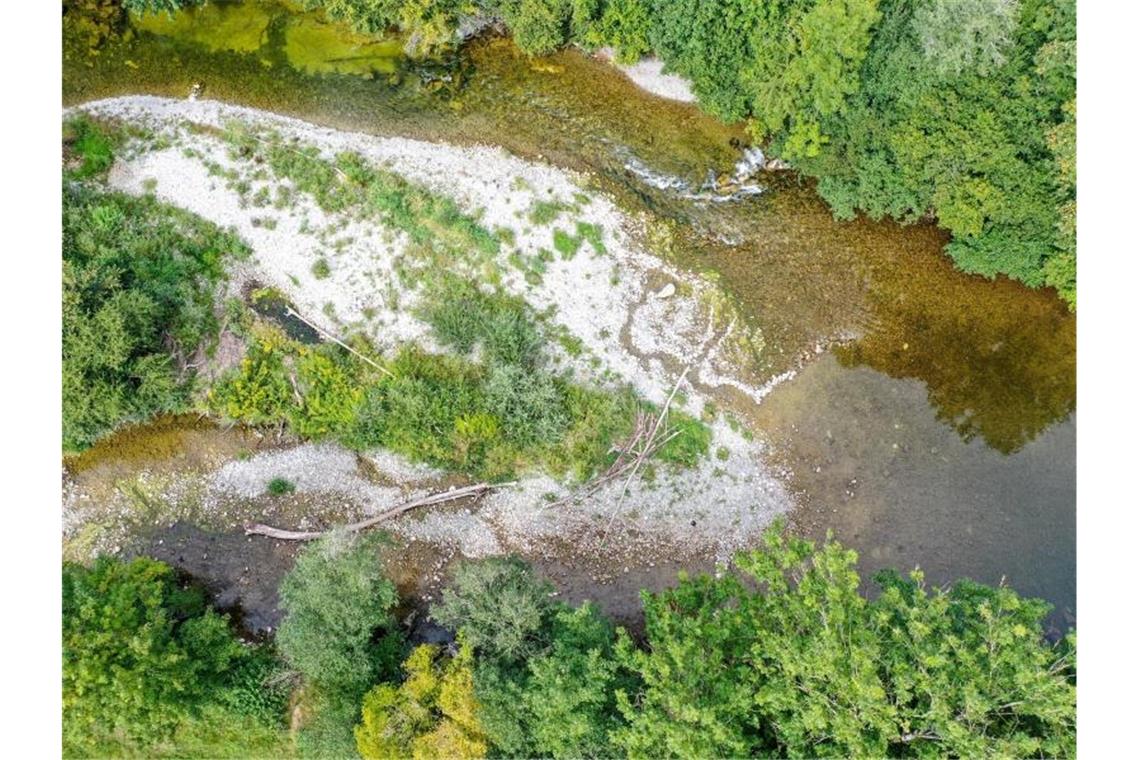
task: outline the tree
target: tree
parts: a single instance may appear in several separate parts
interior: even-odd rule
[[[439,623],[461,632],[467,642],[484,658],[522,661],[545,646],[543,634],[555,606],[549,597],[554,587],[535,576],[529,565],[516,556],[461,563],[452,580],[443,592],[441,602],[432,606],[431,615]]]
[[[614,630],[595,605],[584,604],[576,609],[550,599],[551,585],[537,578],[528,565],[516,558],[497,558],[462,564],[432,614],[437,621],[454,628],[476,656],[474,683],[479,721],[488,740],[498,754],[519,757],[547,756],[560,757],[607,756],[614,754],[608,734],[618,723],[614,694],[617,667],[613,654]]]
[[[742,75],[751,96],[751,111],[755,118],[754,131],[762,137],[775,136],[781,144],[781,152],[788,159],[816,156],[828,138],[822,130],[821,119],[843,113],[847,97],[858,91],[860,84],[859,73],[871,39],[871,29],[879,19],[878,0],[818,0],[788,4],[772,2],[762,3],[764,19],[754,27],[752,47],[754,56]]]
[[[619,640],[618,658],[642,683],[635,691],[618,690],[618,707],[629,724],[614,731],[615,742],[632,755],[738,756],[764,754],[791,756],[1069,756],[1075,753],[1075,668],[1071,638],[1054,647],[1043,641],[1040,622],[1049,607],[1038,600],[1024,600],[1008,588],[991,588],[965,581],[947,589],[926,590],[918,571],[905,580],[896,574],[880,575],[881,596],[871,603],[859,595],[855,553],[830,540],[818,549],[808,541],[784,538],[777,528],[766,533],[764,550],[738,556],[733,572],[719,579],[682,577],[678,587],[658,594],[644,594],[647,650],[638,649],[625,634]]]
[[[418,760],[432,758],[480,758],[487,754],[487,744],[477,717],[472,668],[473,655],[470,645],[462,645],[456,657],[442,656],[437,646],[421,645],[412,651],[404,664],[405,680],[399,687],[389,684],[379,684],[365,695],[361,712],[361,721],[354,730],[358,752],[366,760],[376,760],[412,757]]]
[[[144,747],[169,737],[181,721],[204,708],[227,682],[229,672],[246,658],[245,651],[229,630],[227,619],[211,610],[201,589],[180,582],[171,566],[143,558],[125,562],[102,556],[89,568],[67,562],[62,569],[64,751],[69,757],[119,752],[128,745]]]
[[[300,552],[294,567],[282,582],[280,590],[281,601],[286,613],[277,635],[277,644],[283,655],[311,684],[322,689],[360,695],[399,659],[399,642],[393,640],[395,625],[392,611],[398,602],[395,586],[382,575],[374,543],[364,538],[353,538],[335,534],[307,546]]]

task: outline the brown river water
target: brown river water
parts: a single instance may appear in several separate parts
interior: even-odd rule
[[[299,14],[271,2],[248,2],[151,20],[93,52],[65,34],[63,104],[143,92],[183,98],[198,83],[205,97],[279,112],[331,127],[460,143],[498,144],[519,155],[582,171],[628,210],[647,213],[674,233],[667,255],[687,267],[713,274],[765,339],[755,370],[770,377],[790,369],[798,371],[759,404],[742,403],[733,407],[771,446],[771,457],[786,468],[800,503],[791,520],[801,533],[820,538],[828,531],[859,552],[865,577],[880,567],[924,568],[929,582],[942,583],[963,576],[989,583],[1002,581],[1055,604],[1054,626],[1075,621],[1075,319],[1052,292],[961,274],[941,252],[946,236],[932,224],[905,226],[882,220],[835,221],[808,182],[791,173],[763,173],[754,181],[763,192],[719,204],[692,197],[708,174],[730,174],[749,140],[743,127],[723,125],[692,106],[655,98],[638,89],[613,67],[574,50],[529,60],[504,39],[476,39],[450,60],[415,63],[402,58],[398,42],[360,39],[312,14]]]

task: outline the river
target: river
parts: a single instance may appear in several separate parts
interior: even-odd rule
[[[708,175],[730,175],[749,139],[743,127],[723,125],[692,106],[655,98],[639,90],[613,67],[574,50],[532,61],[499,38],[478,39],[449,60],[415,63],[402,58],[398,41],[370,41],[270,1],[216,4],[169,19],[158,17],[93,52],[65,34],[63,103],[141,92],[184,98],[197,83],[201,96],[275,111],[341,129],[452,142],[498,144],[519,155],[582,171],[629,210],[646,213],[673,232],[665,255],[690,268],[714,274],[765,339],[752,370],[768,378],[795,371],[759,404],[743,397],[730,405],[769,445],[771,458],[783,465],[799,501],[792,525],[818,539],[829,530],[860,553],[865,576],[882,566],[923,567],[930,582],[941,583],[963,576],[989,583],[1006,582],[1055,605],[1054,626],[1075,621],[1075,319],[1052,292],[961,274],[940,251],[947,239],[937,227],[868,220],[835,221],[809,183],[791,173],[760,174],[751,193],[721,203],[699,191]]]

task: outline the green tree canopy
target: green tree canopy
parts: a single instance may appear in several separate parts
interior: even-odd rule
[[[94,756],[135,744],[144,746],[169,736],[184,717],[205,707],[226,681],[228,674],[246,655],[229,629],[227,619],[211,610],[200,588],[183,583],[167,564],[142,558],[127,562],[103,556],[89,568],[73,563],[64,564],[62,593],[64,752],[69,756]]]
[[[1072,638],[1052,646],[1043,640],[1040,621],[1049,608],[1043,601],[1021,599],[1014,591],[963,581],[948,589],[927,589],[918,571],[905,580],[895,572],[878,576],[882,594],[872,602],[859,595],[855,553],[830,540],[818,549],[807,541],[784,538],[775,529],[766,535],[764,550],[739,556],[732,572],[720,577],[683,578],[676,589],[644,595],[647,649],[640,649],[624,634],[617,649],[620,662],[642,681],[637,689],[618,693],[618,705],[629,726],[615,730],[615,741],[634,756],[1025,756],[1068,757],[1075,753],[1075,668]]]

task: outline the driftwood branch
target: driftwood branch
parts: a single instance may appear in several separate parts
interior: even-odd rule
[[[395,375],[389,370],[351,347],[332,334],[306,318],[290,307],[286,307],[286,312],[290,315],[295,317],[309,326],[317,332],[323,337],[334,342],[359,358],[390,377],[395,378]]]
[[[350,532],[358,532],[415,508],[443,503],[467,497],[478,497],[493,489],[513,485],[513,483],[491,484],[485,482],[434,494],[400,504],[372,517],[332,530],[344,530]],[[261,535],[281,540],[298,541],[314,540],[332,531],[290,531],[260,524],[247,524],[244,528],[246,535]]]
[[[677,431],[668,434],[662,442],[658,443],[658,435],[662,425],[666,419],[672,402],[691,367],[686,366],[678,378],[671,392],[663,405],[660,413],[646,437],[646,443],[633,461],[629,469],[629,473],[603,534],[602,542],[603,546],[612,526],[629,491],[629,487],[644,461],[655,451],[676,435]]]
[[[665,424],[669,408],[688,371],[687,366],[680,376],[660,413],[655,417],[647,412],[639,410],[636,414],[631,432],[624,442],[611,447],[610,453],[616,453],[615,459],[605,472],[591,480],[584,488],[544,506],[543,510],[573,502],[578,502],[589,498],[614,481],[624,477],[625,482],[620,499],[623,500],[635,475],[645,461],[651,458],[680,432],[676,430],[669,430]],[[615,517],[623,502],[619,500],[614,511]],[[611,516],[610,525],[614,522]]]

